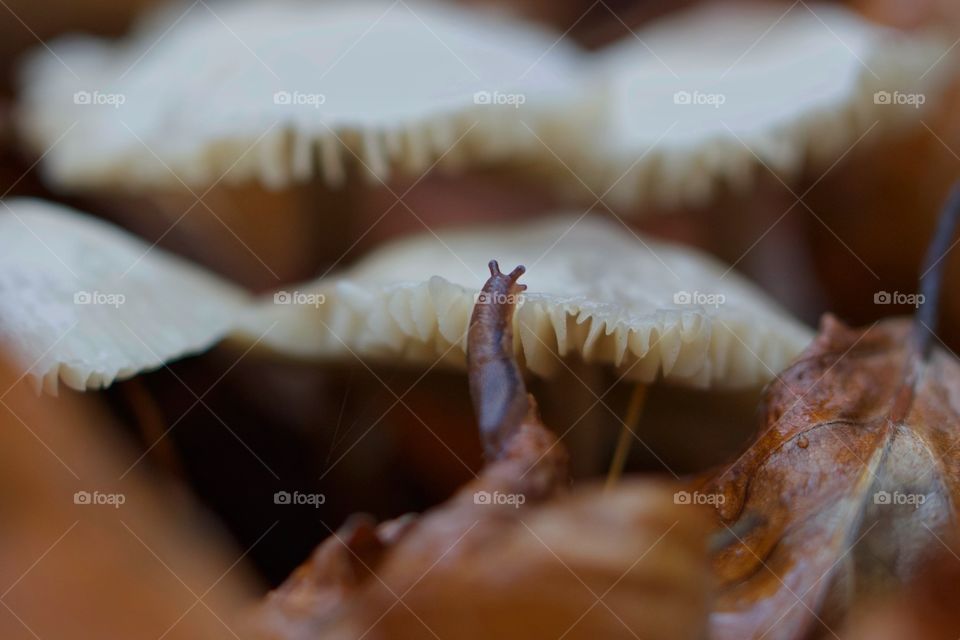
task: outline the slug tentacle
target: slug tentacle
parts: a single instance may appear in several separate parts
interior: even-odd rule
[[[491,461],[503,455],[503,445],[517,430],[533,408],[514,354],[513,341],[513,314],[521,292],[527,288],[516,281],[525,273],[525,267],[519,266],[506,275],[502,273],[496,260],[489,262],[490,276],[479,293],[469,324],[467,355],[470,391],[486,455]]]

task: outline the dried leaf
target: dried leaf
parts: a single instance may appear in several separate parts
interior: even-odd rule
[[[903,638],[922,638],[926,640],[956,640],[960,635],[960,610],[956,605],[960,597],[960,545],[955,541],[943,540],[943,545],[920,571],[916,577],[899,592],[875,602],[854,613],[849,629],[841,636],[846,640],[899,640]]]
[[[541,506],[501,507],[474,504],[474,493],[487,482],[482,479],[462,490],[453,500],[412,523],[403,523],[404,535],[384,553],[382,563],[364,560],[350,541],[357,535],[351,524],[326,541],[288,583],[272,594],[255,614],[256,637],[290,640],[313,638],[388,638],[432,638],[431,631],[441,638],[591,638],[698,639],[704,637],[710,585],[704,539],[705,523],[699,510],[673,503],[672,489],[664,484],[630,481],[607,493],[598,487],[580,489]]]
[[[0,358],[0,509],[4,515],[0,539],[0,583],[4,588],[0,610],[0,636],[6,640],[123,638],[127,640],[235,640],[238,613],[246,608],[257,590],[249,567],[241,561],[243,555],[182,490],[149,471],[147,464],[136,464],[138,452],[117,436],[119,429],[97,396],[35,399],[22,376]]]
[[[917,356],[909,320],[888,320],[862,330],[850,329],[828,315],[814,344],[770,386],[765,399],[764,429],[757,442],[732,466],[707,483],[704,492],[716,502],[723,522],[729,524],[749,514],[761,514],[764,521],[716,558],[715,569],[722,585],[712,624],[716,638],[803,638],[819,625],[833,626],[852,605],[909,580],[924,560],[937,536],[946,536],[956,528],[956,497],[960,484],[960,470],[955,453],[960,443],[960,366],[951,355],[936,349],[925,363]]]

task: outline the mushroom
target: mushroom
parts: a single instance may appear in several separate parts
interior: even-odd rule
[[[62,206],[34,199],[14,199],[2,202],[0,218],[0,340],[10,356],[34,382],[36,388],[56,393],[59,378],[73,389],[102,388],[146,370],[156,369],[170,360],[203,351],[222,339],[246,304],[248,294],[176,256],[163,251],[107,223]]]
[[[383,181],[397,165],[415,176],[439,160],[448,165],[523,157],[538,159],[531,165],[565,176],[572,171],[589,190],[619,204],[706,202],[721,181],[738,187],[749,183],[757,163],[783,174],[795,173],[808,162],[832,162],[875,125],[918,120],[917,113],[945,84],[951,64],[943,59],[949,44],[934,34],[909,34],[871,23],[840,7],[816,4],[784,8],[762,3],[707,4],[660,19],[592,56],[539,27],[497,15],[427,3],[312,5],[287,0],[273,3],[244,3],[155,14],[118,45],[90,38],[62,40],[33,55],[24,66],[20,110],[29,145],[45,154],[44,169],[56,184],[74,187],[204,185],[243,182],[255,177],[272,189],[306,181],[319,172],[330,185],[342,183],[347,159],[355,155],[368,175]]]
[[[115,44],[92,38],[64,38],[32,56],[23,67],[21,115],[30,145],[45,154],[45,172],[58,186],[87,187],[96,185],[205,186],[222,177],[227,184],[258,178],[270,188],[308,181],[317,172],[330,184],[343,181],[346,160],[356,155],[371,175],[383,180],[395,165],[419,173],[438,160],[503,159],[525,148],[539,147],[532,129],[578,94],[569,80],[581,63],[575,46],[544,29],[495,14],[432,3],[373,2],[318,4],[286,0],[195,5],[186,11],[168,9],[150,16],[128,39]]]
[[[688,249],[644,238],[600,217],[555,216],[524,225],[421,234],[386,245],[350,269],[298,287],[287,287],[255,302],[236,286],[107,224],[67,208],[38,200],[18,199],[5,202],[0,217],[0,285],[5,293],[0,311],[0,338],[38,385],[55,392],[58,375],[72,389],[98,388],[212,346],[225,337],[296,357],[329,359],[376,358],[397,362],[465,364],[466,334],[481,275],[476,268],[493,255],[530,265],[530,274],[515,319],[517,352],[530,371],[543,377],[556,373],[565,357],[616,367],[625,379],[647,383],[661,376],[671,383],[741,389],[766,382],[807,344],[811,331],[785,315],[757,289],[713,260]]]
[[[557,215],[524,224],[419,234],[383,246],[344,273],[280,291],[262,301],[243,323],[248,336],[262,336],[262,344],[290,355],[315,358],[364,357],[432,363],[438,360],[463,367],[468,324],[478,285],[484,281],[482,267],[490,257],[528,266],[527,286],[514,319],[517,351],[530,372],[547,377],[563,367],[561,357],[614,366],[628,381],[651,382],[661,376],[670,382],[706,387],[743,388],[766,382],[809,342],[810,331],[780,311],[765,295],[721,264],[690,249],[649,239],[600,216]]]
[[[586,138],[568,137],[548,141],[569,169],[561,172],[567,184],[570,170],[591,190],[617,206],[656,205],[667,207],[708,202],[721,182],[739,188],[749,183],[759,164],[788,177],[813,162],[826,166],[843,156],[852,144],[877,124],[888,127],[904,121],[919,122],[918,107],[929,105],[950,78],[951,61],[943,58],[952,41],[930,33],[910,34],[870,23],[838,5],[812,4],[740,3],[707,3],[657,20],[599,52],[589,63],[597,91],[606,95],[597,128],[586,133]]]

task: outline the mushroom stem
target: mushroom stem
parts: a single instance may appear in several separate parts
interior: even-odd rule
[[[185,478],[183,469],[175,447],[167,436],[169,431],[160,408],[156,400],[141,380],[134,378],[120,384],[124,398],[145,446],[160,466],[173,476],[180,479]]]
[[[647,391],[647,386],[639,382],[634,388],[629,402],[626,416],[621,427],[617,443],[609,469],[605,485],[607,489],[615,485],[622,474],[630,448],[631,440],[635,435],[645,402]]]

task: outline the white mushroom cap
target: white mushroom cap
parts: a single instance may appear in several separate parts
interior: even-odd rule
[[[569,183],[571,169],[594,192],[617,204],[698,204],[709,198],[720,181],[742,187],[766,167],[782,176],[798,172],[807,162],[833,163],[872,127],[920,120],[917,102],[930,104],[950,76],[952,61],[945,56],[953,40],[930,35],[909,34],[872,24],[839,6],[810,3],[706,3],[652,23],[597,54],[591,65],[597,92],[606,93],[607,110],[587,139],[550,140],[569,168],[559,174]]]
[[[159,250],[111,225],[68,208],[33,199],[13,199],[0,203],[0,350],[10,355],[35,382],[35,386],[56,394],[58,378],[72,388],[80,390],[105,387],[143,371],[154,369],[175,358],[203,351],[219,341],[233,325],[247,299],[243,293],[184,260]]]
[[[0,345],[39,386],[56,393],[58,378],[75,389],[99,388],[212,346],[227,336],[296,357],[349,360],[359,357],[396,362],[465,365],[466,332],[477,292],[486,278],[486,262],[495,257],[504,265],[526,264],[525,291],[514,319],[517,352],[532,372],[547,377],[563,366],[562,357],[615,366],[628,380],[651,381],[660,376],[676,383],[732,388],[752,386],[767,381],[805,347],[812,333],[778,310],[760,291],[713,260],[689,249],[645,239],[617,223],[594,216],[558,216],[520,226],[428,233],[388,244],[342,274],[299,287],[288,287],[258,302],[216,276],[104,222],[59,205],[31,199],[0,201]]]
[[[126,40],[116,44],[92,38],[65,38],[35,52],[24,65],[20,115],[28,141],[43,158],[46,174],[59,185],[194,186],[258,179],[272,188],[310,179],[319,172],[328,183],[338,183],[355,154],[368,174],[384,179],[395,167],[418,174],[440,159],[444,165],[538,157],[540,165],[571,183],[570,170],[594,192],[617,204],[703,202],[721,182],[745,186],[762,164],[785,176],[811,162],[832,163],[871,129],[918,119],[917,102],[931,103],[953,66],[949,40],[879,27],[834,4],[705,4],[655,22],[604,51],[588,56],[575,49],[568,38],[498,16],[443,5],[380,0],[317,4],[296,0],[247,2],[179,6],[155,15]]]
[[[571,357],[614,366],[628,379],[647,382],[659,377],[682,384],[731,388],[752,386],[769,380],[808,344],[812,332],[785,315],[762,292],[711,258],[685,248],[644,238],[618,223],[597,217],[558,216],[530,224],[423,234],[384,246],[344,274],[297,287],[290,287],[265,300],[246,321],[246,332],[263,338],[262,344],[293,356],[321,358],[356,357],[465,365],[466,333],[476,293],[486,278],[486,263],[495,257],[505,269],[523,263],[528,269],[522,280],[528,286],[515,316],[516,349],[530,371],[546,377],[564,366],[560,358]]]
[[[436,161],[500,159],[539,144],[528,126],[534,129],[577,91],[569,82],[581,60],[567,38],[499,15],[430,3],[378,0],[336,3],[281,1],[184,4],[153,17],[119,44],[93,38],[64,38],[34,52],[22,69],[21,120],[32,148],[45,155],[46,176],[61,185],[177,186],[179,181],[195,186],[257,178],[270,187],[280,187],[322,174],[328,182],[337,183],[356,153],[369,173],[384,179],[394,166],[421,172]]]

